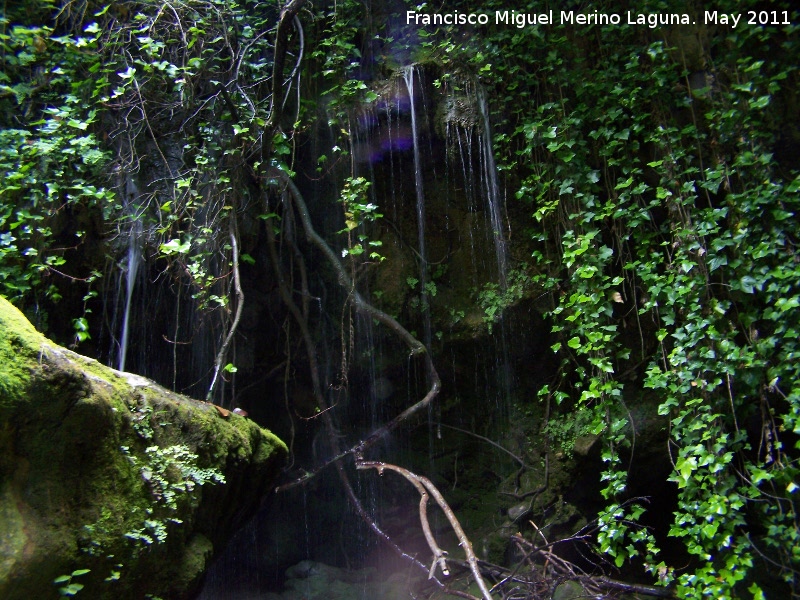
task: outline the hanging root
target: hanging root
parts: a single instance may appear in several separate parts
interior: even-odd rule
[[[237,240],[238,236],[236,229],[236,220],[234,214],[230,221],[230,238],[231,242],[234,284],[237,300],[237,304],[234,319],[215,360],[214,371],[213,377],[205,400],[212,403],[215,388],[219,377],[220,372],[226,359],[228,349],[237,329],[241,316],[244,303],[244,295],[241,284],[239,268],[239,253]]]
[[[341,460],[350,455],[360,458],[365,450],[431,402],[438,393],[440,386],[439,379],[425,347],[392,318],[371,306],[354,290],[345,270],[327,244],[313,229],[300,193],[288,177],[281,177],[285,185],[284,192],[285,210],[291,210],[293,204],[300,215],[307,237],[323,250],[336,269],[342,285],[348,286],[356,308],[385,323],[406,341],[413,354],[425,353],[432,384],[427,394],[418,402],[369,436],[367,440],[350,449],[338,453],[334,458],[315,470],[277,488],[278,492],[304,484],[329,465],[334,464],[351,505],[372,531],[401,557],[420,569],[428,572],[429,579],[445,593],[471,600],[481,600],[470,594],[462,591],[449,589],[434,575],[435,567],[439,566],[445,576],[449,573],[446,562],[446,554],[436,543],[427,520],[427,498],[431,494],[442,507],[463,543],[473,572],[480,578],[476,559],[469,542],[454,515],[442,496],[429,480],[396,467],[399,472],[407,473],[421,494],[420,513],[426,538],[435,555],[435,560],[429,571],[416,557],[408,555],[382,530],[364,508],[354,491]],[[308,327],[307,312],[300,309],[295,302],[282,272],[276,246],[277,241],[273,231],[268,226],[267,231],[270,258],[277,277],[281,297],[300,328],[310,366],[313,391],[321,412],[323,422],[330,437],[331,447],[336,451],[339,446],[338,438],[332,435],[334,428],[322,388],[315,345]],[[482,579],[478,580],[484,595],[484,600],[492,600]],[[358,468],[369,468],[370,463],[356,462]]]
[[[434,575],[437,565],[446,577],[449,573],[445,552],[436,544],[427,519],[427,501],[429,496],[433,496],[446,514],[467,555],[467,560],[482,592],[483,600],[493,600],[487,586],[481,576],[471,544],[449,506],[430,480],[413,474],[401,467],[362,461],[364,452],[390,432],[416,415],[433,401],[438,394],[441,386],[440,380],[426,347],[393,318],[370,304],[359,294],[345,269],[328,244],[314,231],[303,196],[285,172],[274,169],[270,171],[270,180],[280,182],[285,211],[296,211],[308,240],[321,250],[336,271],[339,282],[348,292],[355,308],[385,325],[406,343],[412,355],[424,355],[431,386],[424,397],[368,436],[366,440],[347,450],[339,452],[332,460],[313,471],[277,488],[276,491],[283,491],[305,483],[330,464],[335,465],[351,505],[372,531],[398,554],[416,567],[428,572],[428,578],[445,593],[472,600],[480,600],[467,592],[450,589]],[[434,561],[429,570],[414,557],[407,554],[382,530],[362,506],[352,487],[341,460],[350,455],[355,455],[357,468],[391,468],[404,475],[421,492],[420,516],[424,533],[434,555]],[[307,315],[297,306],[283,276],[277,252],[275,234],[267,227],[271,261],[277,277],[280,293],[287,307],[299,325],[308,357],[315,398],[321,410],[323,421],[329,436],[334,429],[322,388],[315,348],[308,326]],[[331,439],[332,448],[338,452],[338,441]]]

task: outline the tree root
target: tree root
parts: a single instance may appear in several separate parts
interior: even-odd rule
[[[307,239],[323,253],[336,272],[340,285],[349,292],[351,300],[356,310],[382,323],[406,343],[412,355],[423,355],[430,383],[430,388],[424,397],[388,422],[374,431],[364,440],[325,465],[331,464],[350,454],[355,454],[357,458],[362,457],[367,450],[399,426],[431,404],[441,389],[441,381],[426,347],[394,318],[368,303],[356,289],[353,282],[336,255],[324,239],[316,232],[311,221],[306,204],[301,193],[287,173],[278,169],[270,169],[270,178],[281,182],[284,200],[290,199],[298,214]]]

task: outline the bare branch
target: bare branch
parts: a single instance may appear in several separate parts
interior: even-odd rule
[[[399,473],[415,486],[422,496],[420,503],[420,518],[426,539],[434,555],[433,563],[430,572],[431,577],[436,565],[440,566],[444,575],[448,575],[449,571],[445,565],[446,553],[440,549],[432,535],[427,518],[427,492],[435,499],[445,514],[459,541],[459,544],[465,552],[470,569],[482,593],[484,600],[494,600],[480,572],[478,561],[471,544],[454,513],[440,492],[430,480],[422,476],[417,475],[401,467],[394,465],[377,461],[361,461],[356,462],[356,469],[365,469],[374,468],[381,474],[387,469]]]
[[[223,343],[217,355],[215,362],[214,373],[206,398],[209,403],[212,399],[219,373],[226,358],[228,348],[232,340],[238,326],[241,316],[244,303],[244,296],[241,285],[239,270],[239,256],[235,220],[235,215],[231,215],[230,228],[230,237],[232,249],[234,283],[237,300],[237,305],[234,319]]]

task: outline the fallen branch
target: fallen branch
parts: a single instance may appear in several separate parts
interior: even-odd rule
[[[427,517],[427,502],[429,494],[435,499],[446,516],[458,539],[460,545],[465,552],[470,569],[480,589],[485,600],[494,600],[480,572],[478,561],[471,544],[454,513],[440,492],[429,479],[415,474],[401,467],[394,465],[377,461],[366,461],[360,460],[356,462],[356,469],[365,469],[374,468],[381,474],[388,469],[396,472],[404,477],[416,487],[421,496],[420,505],[420,518],[425,537],[434,556],[428,578],[432,577],[437,565],[441,568],[442,572],[445,576],[449,576],[449,570],[446,565],[446,552],[439,547],[432,535]]]

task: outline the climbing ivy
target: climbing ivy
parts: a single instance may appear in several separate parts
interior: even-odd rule
[[[100,31],[90,27],[78,32],[66,32],[57,27],[42,24],[51,2],[31,2],[24,12],[34,16],[33,23],[16,20],[17,12],[13,8],[0,17],[0,52],[3,56],[0,80],[0,169],[3,173],[0,189],[0,293],[13,300],[27,299],[37,304],[47,299],[57,301],[62,296],[57,283],[80,280],[90,284],[100,276],[98,272],[74,272],[64,268],[67,253],[80,243],[88,224],[82,213],[96,211],[107,214],[114,206],[115,196],[108,186],[106,171],[109,155],[97,136],[99,113],[93,102],[107,88],[104,79],[95,77]],[[85,321],[76,321],[79,340],[88,335],[82,328]]]
[[[491,25],[476,29],[481,42],[468,43],[456,27],[429,28],[425,33],[430,55],[447,70],[467,64],[491,93],[498,165],[531,219],[530,285],[551,302],[548,313],[561,375],[538,394],[556,399],[567,419],[583,422],[604,441],[603,497],[608,506],[600,518],[599,547],[619,568],[636,558],[660,584],[674,584],[679,597],[763,597],[755,564],[765,565],[798,593],[797,435],[800,431],[797,389],[798,272],[796,219],[800,205],[800,177],[790,155],[776,156],[778,141],[789,137],[780,127],[795,105],[798,13],[794,12],[790,24],[737,28],[693,27],[691,41],[680,27],[645,32],[634,27],[550,25],[520,29]],[[627,403],[641,387],[657,396],[670,438],[668,449],[678,501],[668,535],[681,541],[692,560],[688,566],[672,564],[651,532],[640,524],[647,506],[628,502],[628,460],[634,435]],[[479,297],[490,319],[501,313],[508,291],[488,286]],[[679,2],[647,3],[646,12],[685,12],[692,9]],[[715,9],[743,14],[756,4],[724,2]],[[498,2],[486,2],[483,12],[509,9]],[[591,8],[608,13],[618,10],[602,2]],[[629,8],[645,10],[644,2]]]
[[[368,259],[380,261],[384,259],[377,250],[383,243],[379,240],[371,240],[366,232],[357,230],[364,225],[375,221],[383,216],[377,212],[378,206],[367,200],[367,191],[370,185],[369,181],[362,177],[351,178],[347,179],[341,193],[341,200],[344,212],[345,228],[339,232],[347,236],[347,247],[342,250],[342,256],[358,257],[369,251]]]
[[[82,313],[71,318],[75,344],[91,339],[113,318],[109,314],[89,316],[108,307],[95,299],[100,291],[107,300],[127,268],[129,287],[136,284],[125,256],[137,257],[179,306],[191,298],[190,308],[214,337],[224,339],[226,331],[235,327],[234,312],[242,303],[232,301],[237,260],[238,220],[263,212],[265,171],[273,166],[291,172],[294,133],[302,107],[291,89],[297,87],[302,44],[290,39],[291,84],[284,87],[285,97],[273,102],[272,71],[278,7],[253,0],[194,0],[178,4],[143,0],[117,5],[93,1],[61,6],[46,0],[10,7],[0,20],[1,67],[0,72],[0,167],[5,173],[0,191],[0,292],[28,311],[42,329],[48,329],[47,318],[69,289],[70,312],[74,303],[74,282],[84,285]],[[275,105],[295,113],[295,124],[267,127]],[[175,336],[182,318],[178,310],[170,338]],[[99,281],[102,272],[113,275],[107,282]],[[173,353],[174,371],[178,371],[178,353]],[[105,269],[97,255],[108,257]],[[245,253],[242,262],[255,260]]]

